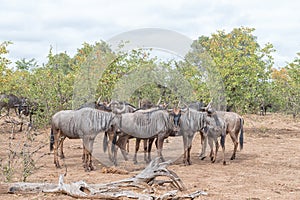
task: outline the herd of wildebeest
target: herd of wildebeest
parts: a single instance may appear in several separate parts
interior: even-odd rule
[[[50,146],[50,151],[54,151],[54,163],[57,168],[60,168],[58,152],[60,148],[60,157],[64,158],[63,145],[65,138],[74,139],[82,139],[83,143],[83,153],[82,157],[84,165],[84,169],[87,171],[93,170],[92,155],[94,140],[98,134],[104,134],[103,141],[103,149],[108,152],[108,157],[114,165],[117,165],[117,153],[119,148],[125,160],[128,160],[128,152],[127,148],[128,140],[132,138],[136,138],[136,145],[134,157],[134,163],[137,163],[137,152],[139,148],[140,141],[144,141],[144,158],[146,162],[150,162],[151,158],[151,147],[154,142],[157,149],[157,155],[164,162],[163,152],[162,154],[164,141],[169,137],[175,137],[179,136],[183,138],[183,161],[185,165],[191,165],[190,151],[195,133],[200,132],[202,148],[199,158],[203,160],[206,156],[206,147],[208,142],[211,150],[210,155],[211,162],[215,162],[219,146],[218,138],[220,138],[223,156],[223,164],[226,165],[225,152],[225,141],[226,135],[230,136],[234,145],[233,153],[230,160],[235,159],[237,149],[239,144],[241,150],[243,147],[243,128],[244,120],[240,115],[234,112],[216,111],[210,103],[205,106],[202,102],[182,103],[178,103],[173,108],[169,108],[168,104],[160,104],[160,100],[156,105],[146,100],[141,101],[138,108],[128,103],[115,101],[102,102],[100,98],[97,101],[86,103],[76,110],[62,110],[54,114],[51,121]],[[14,95],[0,95],[0,112],[5,106],[8,110],[9,115],[9,108],[14,108],[17,115],[24,115],[30,117],[30,123],[32,120],[32,116],[38,108],[33,104],[28,104],[27,98],[19,98]]]

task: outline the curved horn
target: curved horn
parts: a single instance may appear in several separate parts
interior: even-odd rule
[[[116,109],[116,113],[119,114],[124,113],[126,109],[125,103],[123,103],[123,108],[121,110],[117,108]]]
[[[96,103],[99,104],[102,97],[102,96],[103,95],[99,96],[98,101],[97,99]]]
[[[113,102],[112,100],[105,106],[107,107],[111,108],[110,107]]]
[[[189,106],[185,103],[184,102],[185,108],[181,109],[182,112],[185,112],[189,110]]]
[[[179,100],[177,107],[179,107],[179,106],[181,102],[181,100]]]
[[[159,105],[161,101],[161,97],[160,97],[156,105],[156,106],[160,106]]]

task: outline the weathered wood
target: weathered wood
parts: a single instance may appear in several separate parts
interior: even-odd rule
[[[178,190],[182,191],[186,189],[183,183],[176,173],[166,168],[171,163],[170,161],[161,163],[159,158],[156,158],[143,170],[140,173],[133,177],[114,182],[103,184],[89,184],[83,181],[80,181],[68,184],[64,182],[63,175],[60,175],[58,184],[46,183],[27,183],[23,182],[10,184],[7,193],[34,193],[38,192],[51,193],[59,193],[66,194],[73,197],[80,198],[88,198],[111,199],[119,199],[125,197],[135,199],[170,199],[174,198],[179,199],[193,199],[201,195],[207,194],[201,191],[197,191],[191,194],[183,196],[177,196]],[[162,186],[167,183],[171,184],[178,189],[176,190],[168,191],[161,195],[156,195],[152,187],[156,184]],[[169,178],[169,180],[154,180],[160,176],[165,176]]]

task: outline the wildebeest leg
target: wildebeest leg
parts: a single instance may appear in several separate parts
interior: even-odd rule
[[[136,138],[135,147],[135,152],[133,160],[134,164],[135,164],[139,163],[137,161],[137,153],[139,149],[141,139],[140,138]]]
[[[144,160],[147,164],[148,162],[147,157],[148,151],[148,147],[149,139],[143,139],[143,144],[144,156]]]
[[[127,135],[123,134],[125,135],[121,135],[117,141],[116,143],[117,145],[120,149],[124,159],[126,162],[128,159],[128,150],[127,152],[126,147],[129,141],[129,138],[132,136]],[[116,156],[115,158],[117,158]]]
[[[118,165],[117,160],[117,156],[118,146],[120,149],[122,154],[125,161],[127,161],[128,160],[126,148],[127,141],[128,141],[130,136],[125,134],[120,134],[116,142],[115,141],[115,145],[114,142],[112,143],[113,147],[113,162],[116,167]]]
[[[213,138],[215,145],[215,150],[214,155],[212,161],[213,164],[216,160],[217,154],[219,148],[219,144],[217,138]]]
[[[230,136],[234,145],[234,148],[233,153],[231,157],[231,160],[234,160],[236,156],[236,152],[238,147],[238,142],[237,137],[238,133],[240,132],[237,132],[237,134],[235,134],[231,132],[230,131]]]
[[[188,148],[187,141],[187,137],[184,133],[183,138],[184,151],[183,158],[183,163],[186,165],[188,165],[187,160],[187,154]]]
[[[199,159],[204,160],[206,157],[206,153],[207,139],[207,135],[205,133],[201,132],[200,131],[201,141],[201,152],[199,156]]]
[[[20,126],[19,132],[22,132],[23,122],[24,121],[21,121]]]
[[[190,165],[192,164],[190,156],[190,152],[192,147],[192,143],[194,135],[194,133],[193,133],[189,135],[188,136],[188,141],[186,142],[188,142],[187,157],[187,164]]]
[[[214,150],[213,141],[211,137],[208,137],[208,143],[210,147],[211,151],[210,149],[210,156],[211,162],[214,162]]]
[[[60,168],[60,165],[58,159],[58,153],[59,143],[58,143],[60,135],[60,131],[54,128],[53,127],[54,142],[54,163],[56,167],[56,168]]]
[[[223,156],[223,165],[226,165],[225,154],[225,142],[226,134],[224,131],[222,135],[221,134],[221,139],[220,140],[222,148]]]
[[[147,152],[148,156],[146,162],[149,163],[150,163],[151,159],[152,161],[151,156],[152,145],[153,143],[155,138],[150,138],[152,139],[148,139],[148,143]],[[157,148],[157,138],[155,143],[156,145]]]
[[[92,137],[84,137],[83,139],[83,143],[86,153],[86,158],[85,160],[84,167],[86,171],[90,171],[94,170],[94,168],[92,162],[92,155],[94,139],[96,138]]]
[[[192,146],[191,144],[188,148],[187,157],[187,164],[190,165],[192,164],[190,157],[190,153]]]
[[[83,145],[83,153],[82,158],[83,166],[86,170],[86,165],[88,157],[87,159],[87,153],[84,143]]]
[[[105,132],[103,140],[103,147],[104,153],[107,149],[109,158],[113,163],[113,153],[115,152],[112,152],[112,145],[113,145],[112,143],[114,139],[114,132],[112,131],[109,131]]]
[[[163,157],[162,152],[164,140],[165,136],[164,138],[164,134],[162,135],[159,134],[157,138],[157,154],[159,158],[160,156],[161,161],[164,162],[165,160]]]
[[[58,144],[60,147],[59,146],[60,150],[60,157],[61,159],[65,158],[63,150],[63,143],[66,137],[65,136],[61,136],[63,137],[60,137],[59,144]]]

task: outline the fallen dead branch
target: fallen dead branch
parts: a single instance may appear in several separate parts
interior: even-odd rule
[[[8,193],[31,193],[35,192],[58,193],[66,194],[73,197],[82,198],[118,199],[122,198],[145,199],[170,199],[174,198],[179,199],[193,199],[201,195],[208,195],[202,191],[197,191],[191,194],[177,196],[178,191],[184,191],[186,189],[183,183],[176,173],[166,168],[172,163],[170,162],[159,162],[160,158],[156,158],[143,170],[138,174],[132,177],[118,181],[105,184],[89,184],[83,181],[68,184],[64,182],[63,175],[60,175],[58,184],[42,183],[14,183],[9,186]],[[155,185],[165,189],[164,191],[160,191],[159,194],[155,194]],[[167,177],[168,180],[161,179],[157,181],[156,177]],[[171,186],[175,190],[168,191]],[[169,187],[166,186],[167,183]]]

